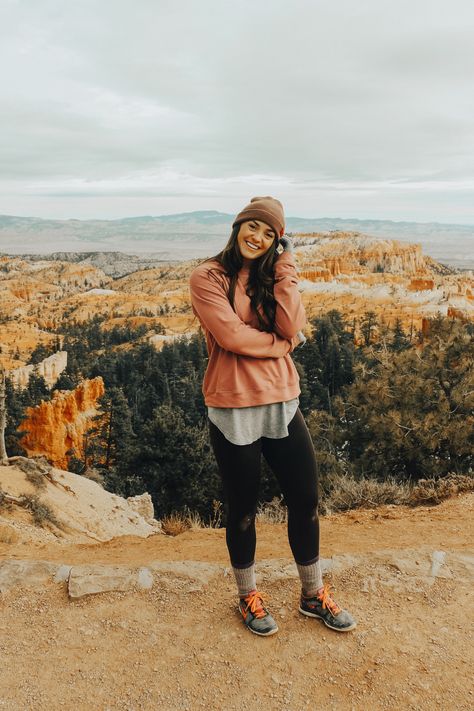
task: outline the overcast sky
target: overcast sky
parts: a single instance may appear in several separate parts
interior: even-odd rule
[[[0,0],[0,213],[61,218],[114,218],[213,209],[235,214],[254,195],[274,195],[283,201],[287,215],[307,217],[347,217],[449,222],[474,224],[474,3],[470,0],[77,0]]]

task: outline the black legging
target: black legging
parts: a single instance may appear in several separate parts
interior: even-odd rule
[[[298,406],[296,413],[288,425],[288,437],[276,439],[262,437],[249,445],[236,445],[227,440],[218,428],[208,418],[210,440],[222,479],[227,508],[226,540],[232,566],[239,568],[247,567],[255,561],[256,540],[255,519],[260,485],[261,461],[262,453],[277,478],[288,509],[288,537],[291,549],[296,562],[303,565],[316,561],[319,556],[319,534],[317,474],[317,465],[312,441],[303,416]]]

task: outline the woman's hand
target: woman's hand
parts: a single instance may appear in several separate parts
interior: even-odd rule
[[[306,341],[307,340],[302,331],[301,330],[297,332],[296,337],[299,338],[299,342],[298,345],[303,345]]]
[[[292,240],[288,235],[284,234],[280,239],[279,244],[283,247],[283,251],[292,252],[294,251],[294,245]]]

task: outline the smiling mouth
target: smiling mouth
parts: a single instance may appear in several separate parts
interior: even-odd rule
[[[258,251],[259,247],[253,245],[247,241],[245,239],[245,242],[247,246],[254,251]]]

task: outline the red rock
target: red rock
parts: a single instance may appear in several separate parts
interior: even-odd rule
[[[54,391],[51,401],[43,401],[35,407],[27,409],[27,417],[20,425],[19,430],[28,430],[28,434],[22,438],[21,444],[27,452],[28,456],[43,455],[55,466],[59,468],[67,469],[69,457],[66,452],[74,447],[76,457],[80,459],[83,455],[83,435],[90,426],[91,419],[97,412],[97,399],[105,393],[103,378],[99,376],[91,380],[84,380],[74,391]]]

